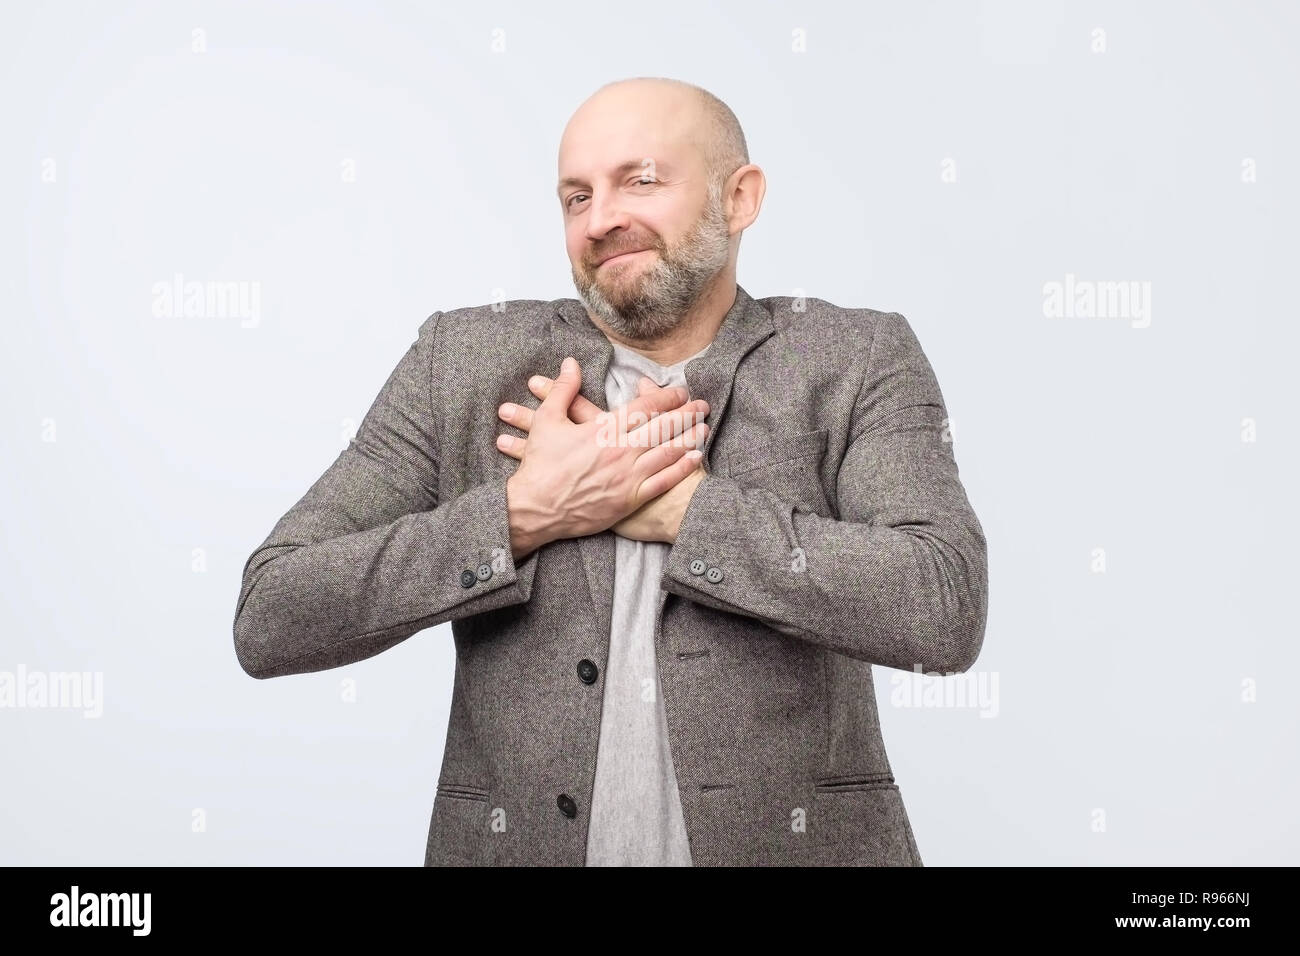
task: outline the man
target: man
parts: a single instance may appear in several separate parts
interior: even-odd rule
[[[604,86],[572,116],[560,142],[558,194],[578,299],[525,300],[433,313],[382,389],[350,443],[247,561],[233,629],[238,660],[259,679],[336,667],[375,655],[417,632],[448,621],[458,654],[447,739],[425,852],[425,864],[923,865],[880,732],[871,665],[949,673],[969,669],[982,647],[987,601],[986,541],[957,474],[940,387],[904,316],[781,296],[755,300],[735,282],[740,235],[758,216],[766,184],[731,110],[704,90],[671,80],[638,78]]]

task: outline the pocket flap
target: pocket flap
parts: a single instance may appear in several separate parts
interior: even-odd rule
[[[728,477],[755,469],[805,457],[821,457],[827,448],[828,429],[819,429],[813,431],[781,435],[759,444],[731,452],[727,459]]]

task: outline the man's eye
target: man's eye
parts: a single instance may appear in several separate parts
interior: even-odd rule
[[[651,177],[643,176],[634,181],[633,184],[638,185],[653,185],[658,183],[658,180]],[[576,194],[568,199],[565,204],[567,208],[571,208],[575,201],[586,196],[586,194]]]

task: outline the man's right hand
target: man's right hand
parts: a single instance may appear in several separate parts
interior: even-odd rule
[[[581,386],[581,370],[570,356],[564,363],[548,394],[536,410],[518,407],[519,422],[513,422],[529,433],[517,471],[506,481],[512,550],[516,560],[551,540],[583,536],[604,531],[696,470],[699,461],[683,458],[687,452],[703,443],[708,427],[703,421],[709,410],[704,400],[686,402],[683,388],[662,389],[638,396],[614,413],[603,412],[584,421],[571,422],[568,411]]]

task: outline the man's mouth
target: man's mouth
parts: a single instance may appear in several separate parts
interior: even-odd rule
[[[631,257],[652,250],[646,249],[632,251],[614,256],[605,260],[599,264],[598,268],[602,266],[627,260]]]

